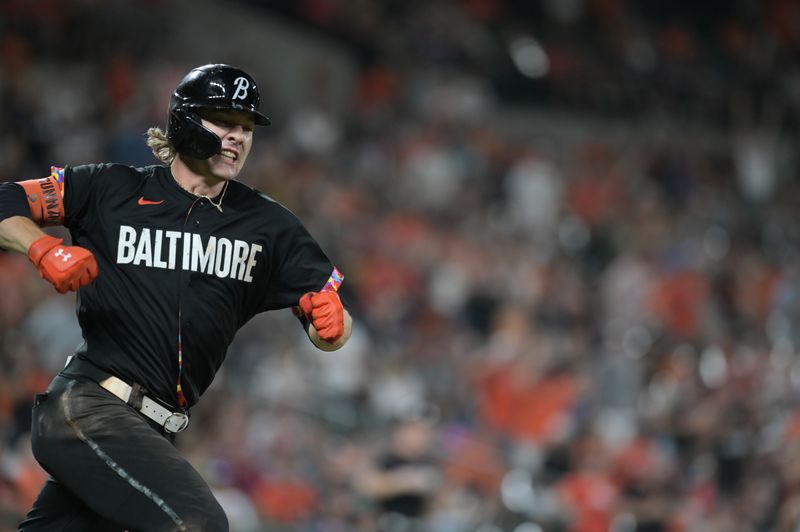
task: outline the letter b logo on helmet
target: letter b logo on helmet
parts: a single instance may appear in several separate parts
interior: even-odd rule
[[[247,89],[249,88],[250,84],[247,78],[243,77],[237,77],[234,82],[236,89],[232,97],[233,100],[240,99],[245,100],[247,97]]]
[[[270,125],[270,120],[259,111],[260,99],[256,83],[250,75],[235,67],[222,64],[210,64],[193,69],[179,82],[170,100],[167,130],[167,137],[173,146],[179,153],[198,159],[206,159],[219,152],[221,145],[219,137],[203,126],[197,110],[202,108],[241,111],[251,113],[257,125]]]

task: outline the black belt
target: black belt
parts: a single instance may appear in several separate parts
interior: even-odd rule
[[[154,421],[168,433],[175,433],[183,431],[188,425],[189,419],[185,412],[175,412],[147,395],[145,390],[138,384],[131,385],[110,373],[96,366],[90,362],[77,356],[70,356],[64,369],[67,374],[72,373],[87,377],[150,419]]]

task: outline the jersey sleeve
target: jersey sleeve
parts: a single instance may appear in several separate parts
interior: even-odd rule
[[[287,308],[296,305],[303,294],[312,291],[319,291],[325,288],[332,276],[336,277],[335,288],[341,283],[342,277],[316,241],[296,218],[293,226],[276,242],[274,254],[275,267],[268,283],[266,298],[264,302],[264,310]]]
[[[93,183],[105,165],[85,165],[69,168],[50,166],[50,176],[34,179],[26,179],[13,183],[4,183],[0,193],[0,214],[4,218],[19,215],[29,217],[41,226],[62,225],[69,228],[79,224],[81,217],[85,216],[94,188]],[[25,201],[20,203],[20,198]]]
[[[90,206],[99,193],[98,189],[101,181],[101,177],[108,165],[98,164],[92,164],[63,168],[65,227],[70,228],[80,227],[91,214]]]

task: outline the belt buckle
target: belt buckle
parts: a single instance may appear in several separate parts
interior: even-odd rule
[[[173,412],[165,419],[163,426],[166,433],[177,433],[183,431],[188,426],[189,418],[186,414],[178,412]]]

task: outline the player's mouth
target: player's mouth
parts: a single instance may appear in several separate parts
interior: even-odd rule
[[[228,149],[223,149],[218,153],[222,156],[226,158],[232,162],[235,162],[238,158],[238,152]]]

